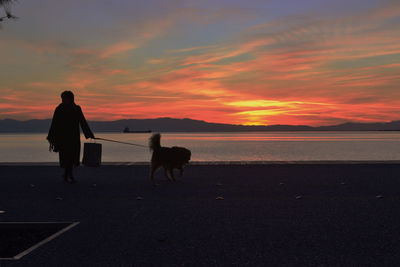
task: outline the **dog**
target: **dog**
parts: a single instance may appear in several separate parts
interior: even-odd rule
[[[164,169],[164,173],[167,179],[171,181],[176,181],[175,177],[173,172],[174,168],[180,170],[180,176],[183,177],[183,169],[184,165],[188,163],[191,157],[191,150],[181,147],[173,146],[175,147],[162,147],[160,142],[161,136],[159,133],[156,133],[151,136],[149,140],[149,147],[152,152],[151,163],[150,178],[155,186],[156,184],[154,178],[154,174],[157,169],[162,166]]]

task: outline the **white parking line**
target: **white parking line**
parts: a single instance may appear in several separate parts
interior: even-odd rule
[[[68,226],[60,230],[43,240],[39,242],[33,246],[18,254],[11,258],[0,258],[0,260],[18,260],[22,258],[24,256],[28,254],[39,247],[50,241],[79,224],[81,222],[0,222],[0,224],[60,224],[71,223]]]

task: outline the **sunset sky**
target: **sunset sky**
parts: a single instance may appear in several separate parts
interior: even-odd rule
[[[88,120],[106,120],[165,117],[198,119],[213,122],[239,124],[258,124],[329,125],[347,122],[370,122],[400,120],[400,1],[370,0],[240,0],[180,0],[145,0],[79,0],[65,1],[43,0],[20,0],[12,6],[12,13],[21,18],[16,21],[5,20],[1,23],[0,38],[0,119],[11,118],[15,119],[50,118],[63,90],[72,90]]]

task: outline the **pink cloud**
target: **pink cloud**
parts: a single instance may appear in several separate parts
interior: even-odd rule
[[[111,56],[129,51],[134,49],[138,47],[138,45],[136,44],[125,41],[121,41],[123,42],[116,43],[108,47],[104,50],[102,52],[100,56],[100,58],[107,58]]]

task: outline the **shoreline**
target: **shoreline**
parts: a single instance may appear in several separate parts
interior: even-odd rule
[[[307,160],[303,161],[193,161],[185,166],[194,165],[258,165],[371,165],[390,164],[388,165],[396,164],[400,164],[400,160]],[[0,162],[0,166],[59,166],[59,162]],[[102,162],[101,166],[133,166],[150,165],[150,162]],[[80,167],[87,167],[81,164]],[[88,167],[90,168],[97,168],[95,167]]]
[[[96,131],[96,133],[101,134],[146,134],[150,133],[171,134],[175,134],[175,133],[179,134],[186,133],[190,134],[203,133],[292,133],[290,132],[297,133],[308,133],[312,132],[323,133],[335,133],[358,132],[400,132],[400,128],[399,130],[384,129],[380,130],[376,129],[366,130],[361,130],[347,129],[345,130],[250,130],[228,131],[164,131],[140,132],[135,132],[111,131]],[[4,131],[0,132],[0,134],[35,134],[48,135],[48,130],[45,131],[36,131],[38,132],[32,131]]]

